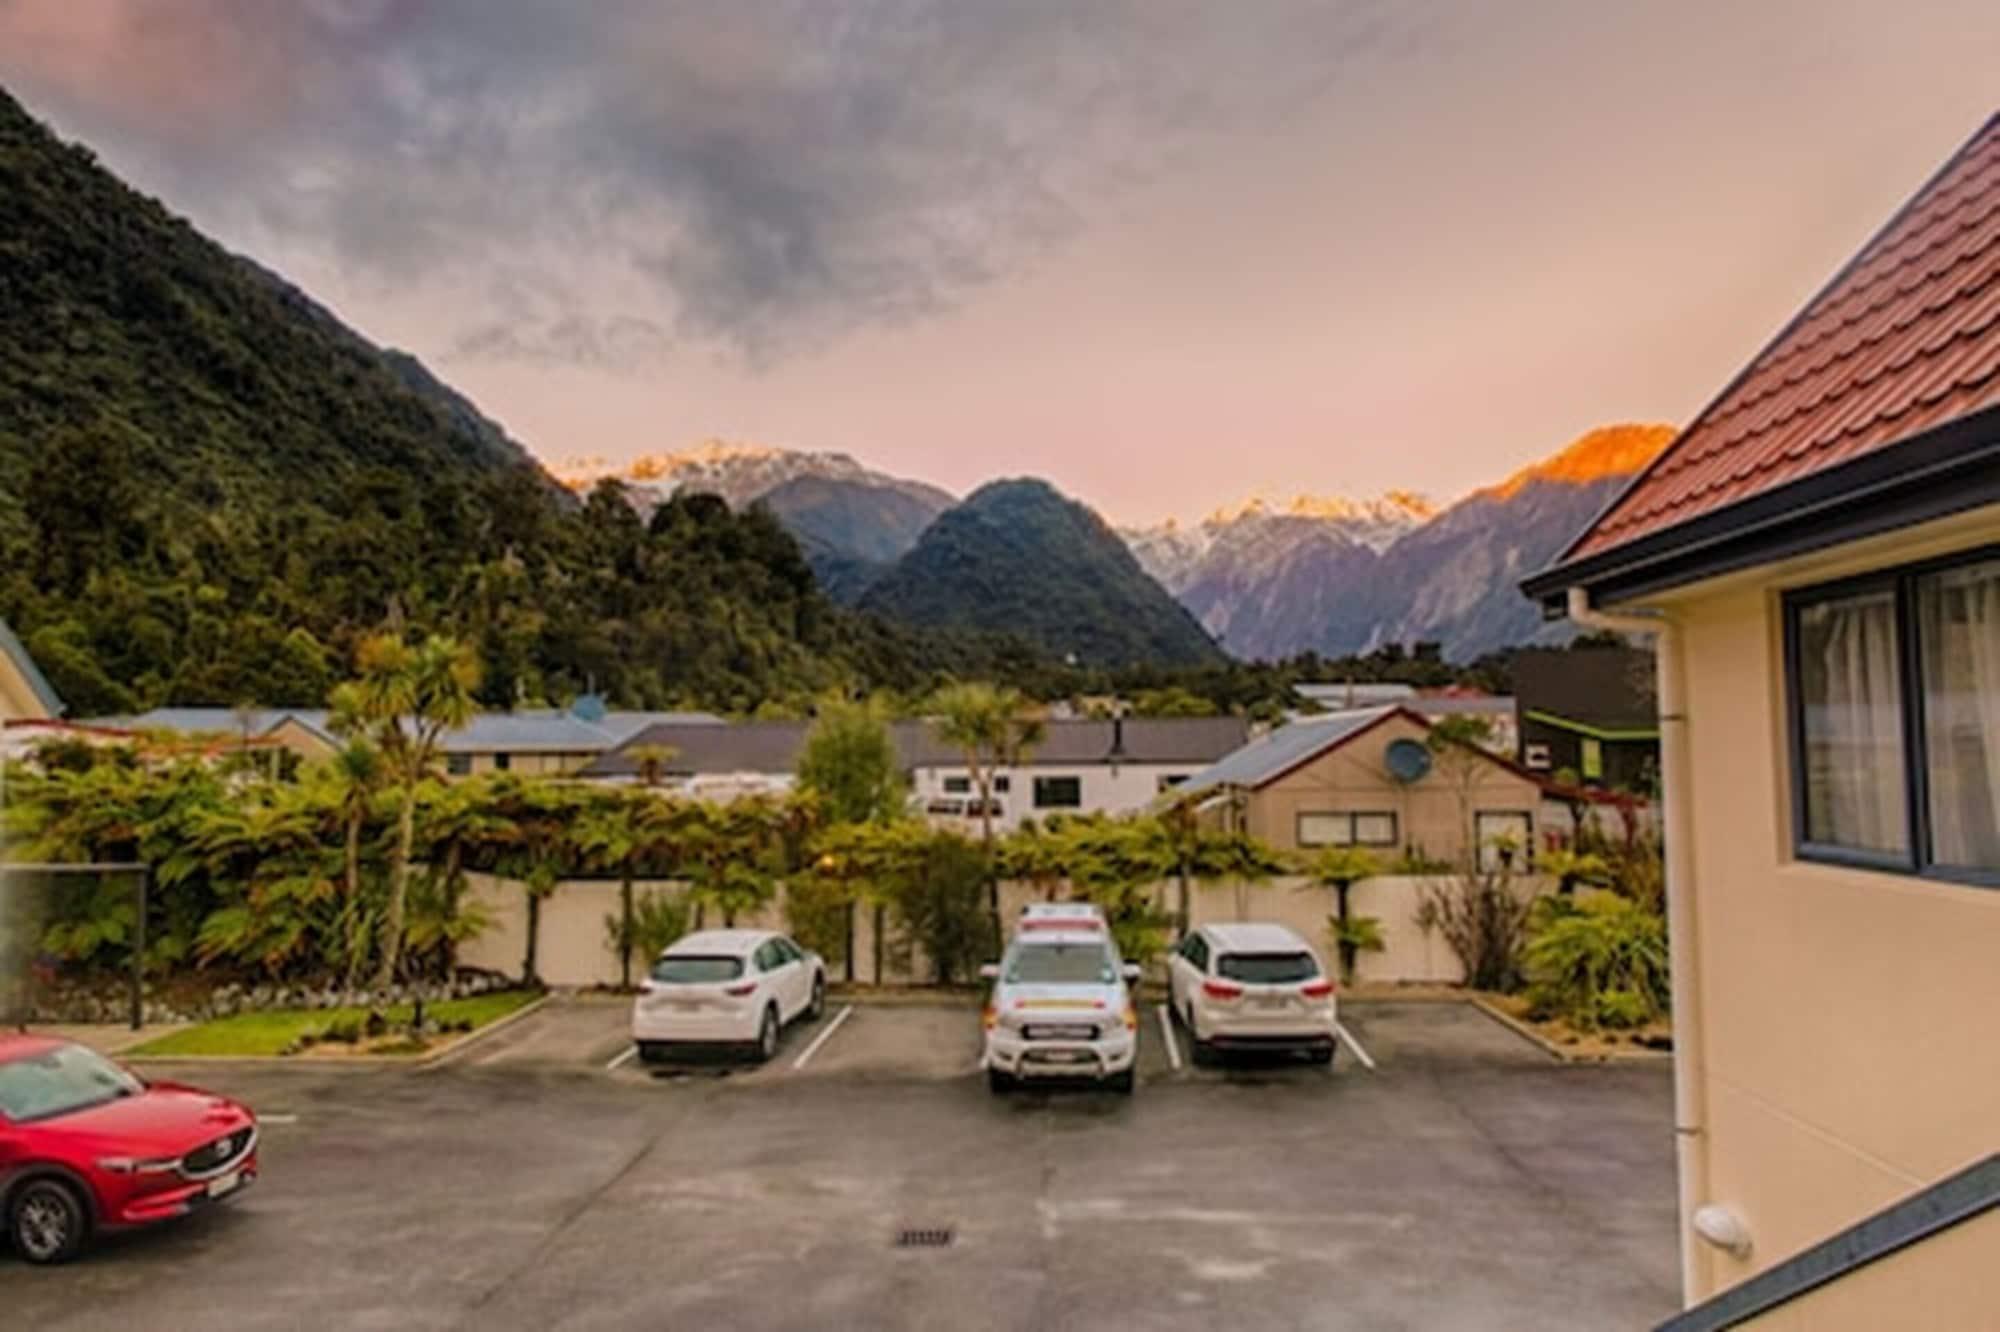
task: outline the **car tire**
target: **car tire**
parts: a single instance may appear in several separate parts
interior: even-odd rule
[[[806,1012],[807,1021],[817,1021],[823,1016],[826,1008],[825,995],[825,982],[823,973],[817,973],[814,978],[809,1005]]]
[[[780,1026],[778,1012],[774,1005],[766,1008],[759,1030],[756,1045],[756,1058],[759,1063],[766,1063],[776,1056]]]
[[[1336,1051],[1334,1046],[1330,1044],[1322,1047],[1315,1047],[1309,1051],[1309,1059],[1311,1063],[1324,1066],[1330,1066],[1334,1063]]]
[[[1207,1067],[1215,1062],[1215,1051],[1213,1045],[1202,1037],[1197,1026],[1191,1005],[1184,1014],[1183,1021],[1189,1038],[1191,1063],[1197,1067]]]
[[[641,1041],[636,1043],[638,1052],[637,1057],[642,1064],[655,1065],[665,1062],[667,1055],[666,1045],[661,1042]]]
[[[60,1179],[38,1178],[21,1185],[13,1194],[7,1214],[7,1230],[16,1252],[30,1264],[49,1265],[67,1262],[81,1251],[89,1236],[90,1214],[80,1193],[74,1186]]]
[[[997,1095],[1011,1092],[1016,1084],[1016,1078],[1011,1074],[997,1068],[987,1068],[987,1079],[990,1092]]]
[[[1126,1096],[1132,1095],[1136,1085],[1135,1069],[1128,1068],[1112,1075],[1107,1080],[1107,1086],[1115,1093]]]

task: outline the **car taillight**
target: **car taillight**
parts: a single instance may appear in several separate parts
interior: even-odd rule
[[[1327,977],[1302,984],[1300,988],[1300,994],[1304,997],[1316,999],[1326,997],[1332,994],[1335,987],[1333,981]]]
[[[723,992],[727,995],[733,997],[743,997],[752,994],[756,988],[756,982],[750,981],[726,987]]]
[[[1125,1008],[1123,1014],[1123,1022],[1128,1031],[1136,1032],[1139,1025],[1137,1010],[1133,1005],[1128,1004]]]
[[[1242,985],[1226,980],[1210,979],[1204,981],[1202,987],[1204,994],[1211,998],[1228,1000],[1241,997],[1244,991]]]

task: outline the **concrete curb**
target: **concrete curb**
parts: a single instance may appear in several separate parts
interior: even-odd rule
[[[444,1045],[421,1056],[383,1055],[355,1055],[332,1058],[316,1058],[307,1056],[211,1055],[182,1055],[164,1054],[112,1056],[121,1062],[139,1066],[170,1065],[179,1067],[270,1068],[371,1071],[389,1068],[422,1069],[433,1067],[534,1013],[549,1003],[552,995],[546,994],[485,1026],[459,1036]]]
[[[1577,1052],[1551,1040],[1533,1028],[1476,996],[1467,995],[1463,1001],[1524,1039],[1534,1044],[1557,1061],[1567,1064],[1597,1064],[1617,1062],[1654,1062],[1672,1059],[1672,1052],[1648,1050]]]

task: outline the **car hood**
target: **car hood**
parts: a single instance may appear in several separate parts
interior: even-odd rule
[[[59,1130],[67,1137],[143,1156],[178,1156],[254,1121],[248,1109],[227,1098],[173,1083],[152,1083],[139,1095],[123,1098],[42,1122],[42,1127]]]

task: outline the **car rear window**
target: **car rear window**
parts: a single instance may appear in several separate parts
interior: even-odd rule
[[[650,976],[654,981],[671,984],[699,984],[725,982],[736,979],[743,974],[743,960],[736,957],[683,955],[662,958],[655,963]]]
[[[1290,953],[1238,953],[1221,955],[1217,963],[1217,974],[1222,977],[1249,984],[1279,984],[1300,982],[1315,978],[1319,973],[1318,965],[1310,953],[1294,952]]]
[[[1019,946],[1006,973],[1009,982],[1035,984],[1108,984],[1114,977],[1109,953],[1100,942],[1049,942]]]

